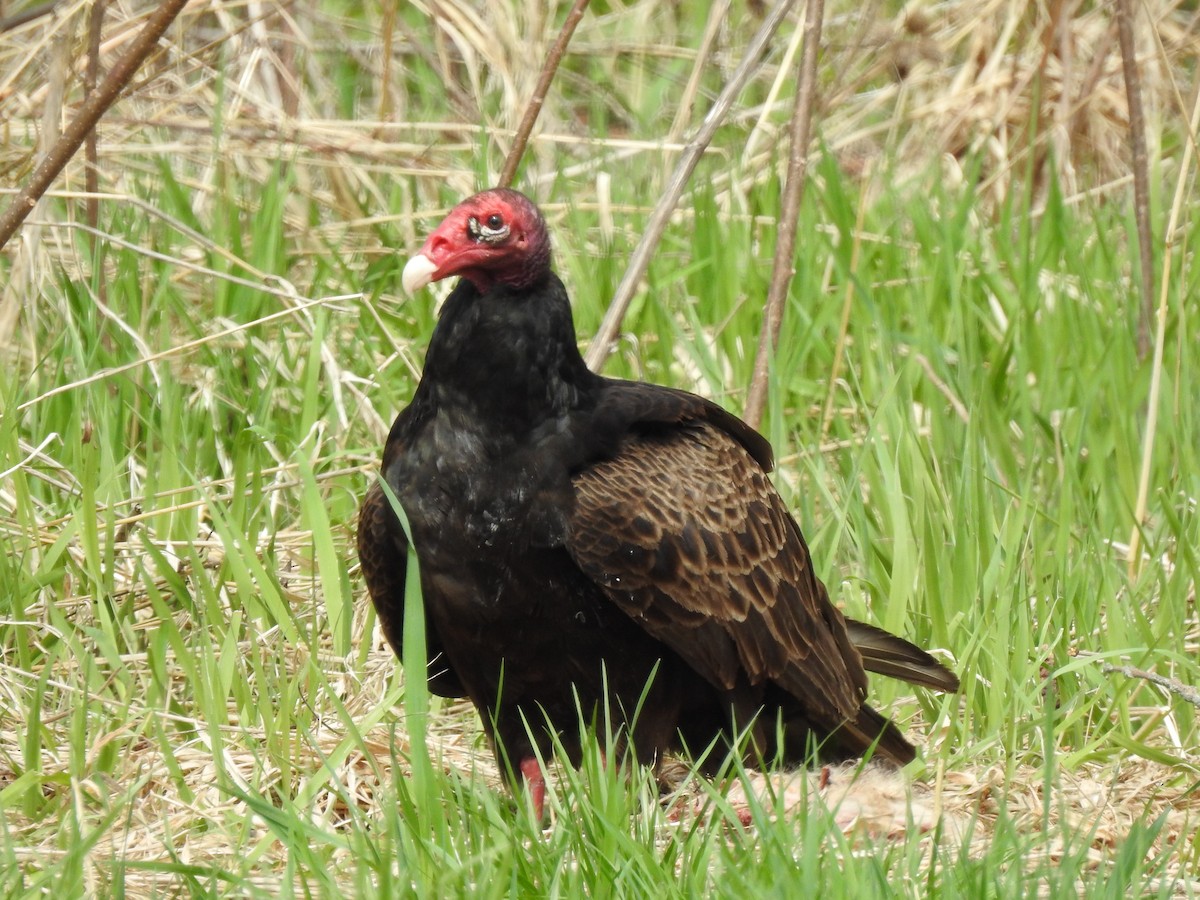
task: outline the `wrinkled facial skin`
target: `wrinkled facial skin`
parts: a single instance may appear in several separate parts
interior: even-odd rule
[[[502,188],[475,195],[457,206],[430,235],[421,249],[406,265],[402,277],[403,288],[411,294],[432,282],[456,275],[466,278],[482,293],[497,284],[515,288],[528,287],[549,271],[549,241],[544,221],[536,208],[522,195]]]

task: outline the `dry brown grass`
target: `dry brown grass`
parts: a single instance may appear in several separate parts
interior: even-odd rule
[[[104,120],[100,143],[101,191],[116,194],[157,154],[170,153],[192,176],[199,206],[213,189],[217,156],[244,171],[264,174],[281,157],[294,165],[299,193],[330,210],[326,233],[348,240],[372,221],[370,197],[411,174],[421,192],[446,183],[458,194],[477,188],[474,161],[485,148],[495,174],[556,27],[558,4],[441,2],[413,4],[427,16],[425,29],[380,36],[308,7],[201,2],[191,3],[134,89]],[[982,150],[985,182],[992,197],[1003,197],[1016,183],[1044,189],[1052,166],[1067,193],[1113,190],[1128,176],[1125,100],[1109,9],[993,2],[949,3],[928,11],[914,5],[892,18],[831,9],[822,69],[828,82],[819,118],[821,137],[851,171],[886,156],[892,172],[916,174],[940,157],[955,161]],[[563,89],[549,96],[527,165],[526,188],[567,173],[582,200],[595,200],[594,175],[633,155],[670,156],[680,148],[676,110],[663,109],[662,127],[635,134],[622,127],[648,79],[667,77],[683,93],[690,85],[665,62],[693,58],[668,7],[642,1],[618,13],[585,17],[571,46],[575,68],[562,72]],[[0,36],[0,105],[4,122],[0,156],[0,185],[17,186],[77,102],[84,57],[86,0]],[[1188,92],[1173,79],[1200,50],[1193,14],[1170,1],[1142,6],[1156,30],[1138,28],[1149,119],[1158,125],[1179,115],[1176,98]],[[739,120],[755,123],[745,147],[717,146],[712,153],[750,153],[741,169],[758,179],[773,177],[790,106],[783,87],[794,74],[776,57],[758,75],[769,102],[741,110]],[[324,64],[342,51],[368,67],[376,80],[361,85],[364,109],[378,112],[349,122],[336,116],[337,91]],[[444,119],[413,119],[404,84],[404,65],[415,58],[434,66],[447,90]],[[580,60],[612,67],[606,98],[616,123],[603,135],[589,131]],[[101,65],[112,61],[132,36],[145,5],[117,2],[106,20]],[[710,72],[729,72],[754,24],[730,16],[706,59]],[[57,186],[59,192],[82,189],[82,159],[77,159]],[[219,107],[223,124],[219,147],[213,141],[213,113]],[[703,88],[688,119],[703,115],[707,96]],[[297,198],[296,237],[304,236]]]

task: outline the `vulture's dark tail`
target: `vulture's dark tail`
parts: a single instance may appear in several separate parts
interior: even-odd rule
[[[907,641],[872,625],[846,618],[847,633],[851,642],[861,655],[864,668],[868,671],[896,678],[911,684],[947,692],[958,691],[959,681],[957,676],[928,653]]]

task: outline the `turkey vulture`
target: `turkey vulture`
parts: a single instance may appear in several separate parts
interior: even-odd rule
[[[540,817],[546,784],[536,757],[551,754],[553,730],[573,765],[580,762],[579,720],[606,710],[630,735],[639,762],[651,763],[666,749],[702,748],[750,729],[751,751],[793,762],[859,756],[871,749],[900,765],[914,759],[914,750],[893,724],[865,703],[866,669],[946,692],[958,689],[958,678],[929,655],[901,638],[842,616],[815,575],[802,533],[769,480],[772,448],[753,428],[709,400],[680,390],[599,376],[588,369],[578,350],[567,292],[551,268],[550,240],[542,214],[526,196],[498,188],[475,195],[454,208],[405,267],[402,281],[409,294],[438,279],[461,276],[439,315],[415,395],[390,428],[381,473],[407,515],[419,562],[427,632],[429,688],[443,697],[469,697],[479,711],[502,769],[527,782]],[[379,483],[369,489],[360,511],[358,547],[362,570],[385,636],[397,654],[401,653],[407,540]]]

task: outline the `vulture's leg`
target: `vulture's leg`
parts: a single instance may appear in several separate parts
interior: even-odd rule
[[[533,756],[522,758],[519,764],[519,769],[522,779],[528,787],[533,806],[535,819],[539,822],[543,821],[546,786],[546,776],[537,758]]]

